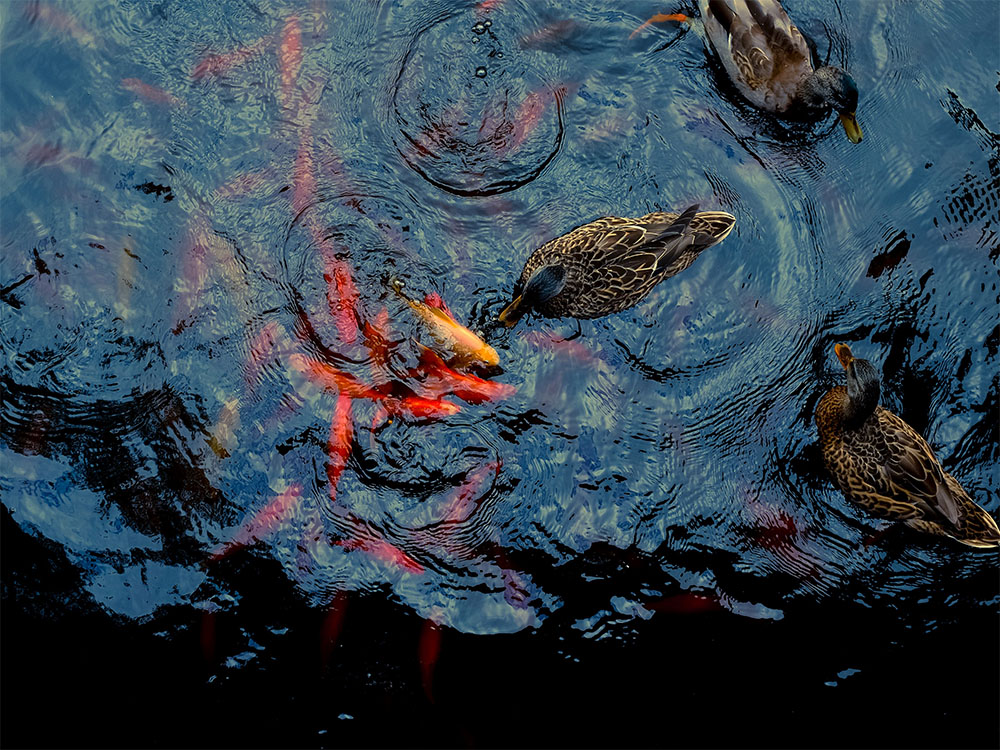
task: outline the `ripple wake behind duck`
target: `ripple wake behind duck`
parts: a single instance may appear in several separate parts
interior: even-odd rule
[[[528,259],[516,286],[513,301],[499,314],[499,321],[512,326],[531,309],[547,317],[597,318],[630,308],[643,299],[657,284],[687,268],[701,252],[724,239],[735,226],[735,217],[723,211],[698,211],[699,205],[692,205],[679,215],[671,212],[654,212],[638,218],[604,217],[581,226],[539,247]]]

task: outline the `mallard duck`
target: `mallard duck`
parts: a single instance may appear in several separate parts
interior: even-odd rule
[[[624,310],[638,303],[657,284],[687,268],[702,251],[724,239],[735,225],[735,216],[721,211],[698,212],[698,205],[693,205],[679,215],[671,212],[654,212],[638,218],[604,217],[581,226],[541,246],[528,258],[515,289],[514,300],[499,314],[499,321],[511,326],[531,308],[546,317],[596,318]]]
[[[699,0],[699,6],[707,36],[728,74],[742,95],[757,107],[788,118],[817,119],[826,115],[832,109],[836,111],[850,141],[857,144],[862,140],[862,132],[855,116],[858,100],[857,84],[844,70],[834,66],[814,67],[812,54],[805,38],[777,0]]]
[[[845,496],[876,517],[901,521],[919,531],[952,538],[969,546],[987,548],[1000,546],[1000,531],[994,519],[968,495],[954,478],[942,469],[926,441],[897,415],[879,406],[880,382],[877,371],[869,361],[855,358],[847,344],[837,344],[834,351],[847,374],[847,386],[836,386],[822,397],[815,413],[824,462]]]

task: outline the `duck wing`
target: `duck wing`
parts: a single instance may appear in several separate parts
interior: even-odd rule
[[[879,419],[885,440],[886,453],[878,468],[881,482],[890,496],[906,500],[922,510],[925,518],[947,521],[951,527],[959,526],[961,514],[961,507],[968,498],[959,497],[950,485],[940,465],[925,440],[902,419],[885,409],[879,409]],[[958,486],[958,490],[964,496],[964,491]]]
[[[800,80],[812,72],[809,48],[806,40],[776,0],[710,0],[706,3],[702,0],[706,27],[716,49],[721,53],[725,50],[734,67],[726,66],[734,77],[751,91],[762,96],[772,89],[784,99],[792,97]]]

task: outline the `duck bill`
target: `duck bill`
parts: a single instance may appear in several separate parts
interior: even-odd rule
[[[523,314],[519,309],[522,302],[522,296],[519,295],[501,311],[498,317],[499,322],[508,327],[515,325]]]
[[[860,143],[863,137],[862,131],[858,123],[854,112],[840,113],[839,118],[847,136],[850,141],[855,144]]]
[[[838,359],[846,371],[850,364],[854,359],[851,349],[848,345],[841,343],[835,344],[835,352]]]

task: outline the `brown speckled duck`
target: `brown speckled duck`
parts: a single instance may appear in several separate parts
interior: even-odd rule
[[[837,344],[834,351],[847,374],[847,386],[837,386],[824,395],[817,408],[816,419],[825,464],[845,496],[876,517],[900,521],[922,532],[949,537],[972,547],[993,548],[1000,546],[1000,531],[994,519],[968,495],[954,478],[942,469],[926,441],[900,417],[879,406],[880,384],[878,373],[869,361],[855,358],[847,344]]]
[[[742,95],[757,107],[786,117],[810,119],[822,117],[832,109],[836,111],[850,141],[857,144],[862,140],[862,133],[855,116],[858,100],[858,88],[849,74],[835,66],[814,67],[812,55],[806,40],[777,0],[699,0],[699,6],[707,36],[728,74]]]
[[[687,268],[701,252],[724,239],[733,229],[736,217],[721,211],[698,212],[698,205],[693,205],[680,214],[669,212],[654,212],[638,218],[604,217],[579,227],[539,247],[528,259],[515,289],[513,301],[499,314],[499,321],[511,326],[531,309],[547,317],[595,318],[622,311],[638,303],[657,284]]]

